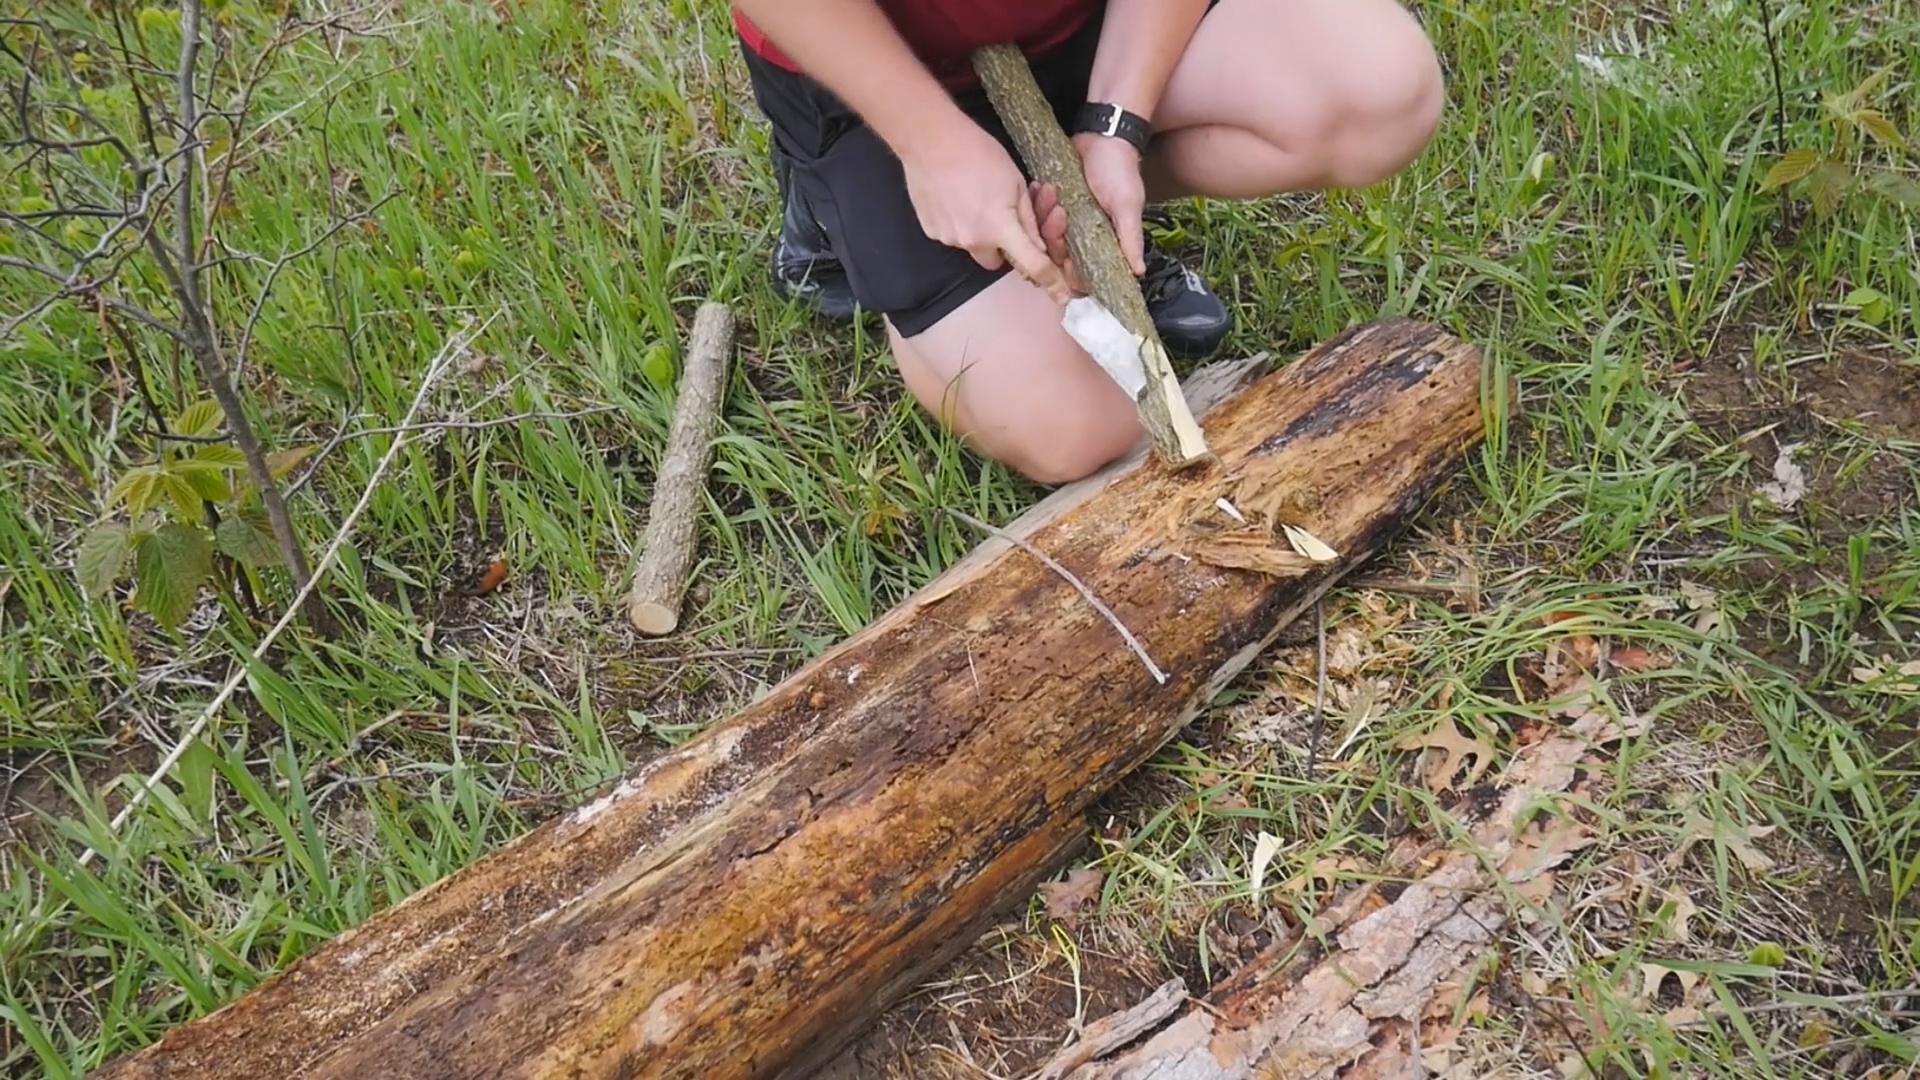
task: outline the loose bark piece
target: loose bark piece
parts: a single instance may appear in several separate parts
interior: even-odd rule
[[[1163,462],[1179,469],[1204,459],[1208,453],[1207,437],[1195,421],[1145,303],[1141,288],[1125,259],[1112,224],[1089,189],[1079,157],[1034,78],[1025,55],[1012,45],[993,45],[975,52],[973,62],[996,113],[1006,126],[1024,163],[1036,178],[1055,185],[1067,218],[1067,244],[1075,267],[1091,295],[1141,341],[1140,358],[1147,379],[1136,400],[1144,425]]]
[[[1180,1008],[1189,999],[1185,983],[1177,978],[1166,981],[1146,998],[1128,1009],[1104,1017],[1088,1025],[1080,1039],[1057,1054],[1033,1076],[1033,1080],[1062,1080],[1081,1065],[1109,1054],[1156,1027]]]
[[[734,334],[735,316],[729,305],[707,301],[697,309],[664,452],[656,474],[655,491],[628,597],[629,620],[638,632],[656,636],[670,633],[678,626],[681,605],[693,559],[702,497]]]
[[[1576,851],[1583,828],[1569,818],[1555,818],[1557,801],[1576,781],[1575,762],[1592,761],[1596,741],[1570,729],[1520,749],[1491,790],[1462,797],[1449,811],[1467,841],[1456,851],[1434,841],[1401,843],[1389,858],[1386,877],[1419,874],[1390,900],[1379,882],[1356,887],[1340,894],[1312,921],[1306,934],[1290,936],[1220,983],[1206,997],[1134,1050],[1070,1073],[1072,1080],[1244,1080],[1278,1075],[1303,1080],[1386,1078],[1426,1075],[1418,1061],[1422,1024],[1433,1020],[1440,988],[1464,986],[1511,916],[1503,890],[1527,897],[1531,886]]]
[[[811,662],[734,716],[635,771],[604,796],[544,825],[325,944],[223,1010],[183,1026],[98,1074],[109,1079],[405,1076],[411,1079],[804,1076],[1064,864],[1084,840],[1086,808],[1161,747],[1341,575],[1388,543],[1483,435],[1480,352],[1430,325],[1397,320],[1357,327],[1244,390],[1208,415],[1217,461],[1194,473],[1140,467],[1145,456],[1056,495],[1007,529],[1070,570],[1138,633],[1169,676],[1157,684],[1072,585],[1001,538],[987,541],[926,590]],[[1299,491],[1301,524],[1343,556],[1286,578],[1215,567],[1183,555],[1174,523],[1223,483]]]

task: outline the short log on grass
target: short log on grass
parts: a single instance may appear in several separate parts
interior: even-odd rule
[[[759,701],[627,777],[618,787],[337,937],[225,1009],[185,1025],[98,1075],[128,1078],[751,1077],[806,1074],[1062,865],[1084,839],[1087,806],[1155,752],[1341,575],[1385,545],[1483,436],[1483,369],[1479,351],[1429,325],[1397,319],[1352,329],[1202,414],[1216,461],[1178,472],[1137,458],[1054,495],[1006,530],[1027,547],[994,536],[927,588],[803,668]],[[1044,552],[1099,598],[1168,677],[1157,681],[1110,621],[1032,551]],[[1305,531],[1339,553],[1324,563],[1294,552],[1282,525]]]

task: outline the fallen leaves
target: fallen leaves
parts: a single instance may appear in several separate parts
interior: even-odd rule
[[[1551,871],[1564,864],[1573,855],[1597,841],[1591,828],[1571,817],[1558,817],[1547,823],[1535,821],[1516,837],[1512,852],[1502,865],[1502,873],[1520,896],[1535,904],[1545,903],[1551,895],[1554,881]]]
[[[1666,865],[1670,868],[1677,868],[1683,863],[1693,846],[1704,840],[1723,846],[1748,870],[1755,873],[1762,873],[1773,868],[1775,861],[1753,846],[1752,841],[1764,839],[1777,830],[1775,826],[1718,822],[1690,807],[1682,825],[1675,849],[1667,856]]]
[[[1891,694],[1903,694],[1920,693],[1920,660],[1908,661],[1897,665],[1889,658],[1883,657],[1874,664],[1852,668],[1851,673],[1854,680],[1876,691]]]
[[[1799,444],[1787,444],[1780,447],[1772,468],[1773,480],[1758,486],[1756,491],[1775,507],[1783,511],[1793,509],[1808,493],[1808,482],[1804,469],[1794,461],[1794,454],[1801,448]]]
[[[1720,608],[1718,596],[1713,590],[1693,582],[1684,581],[1679,585],[1683,601],[1687,609],[1694,613],[1692,628],[1695,633],[1703,637],[1711,636],[1724,626],[1724,618]]]
[[[1487,740],[1463,734],[1451,717],[1443,717],[1440,722],[1426,733],[1404,736],[1394,744],[1397,749],[1407,750],[1420,749],[1426,751],[1422,777],[1427,789],[1437,793],[1458,791],[1455,781],[1463,766],[1471,760],[1472,766],[1458,786],[1471,787],[1492,766],[1494,755],[1493,747]]]
[[[1046,911],[1051,918],[1071,925],[1079,918],[1084,908],[1098,903],[1104,881],[1104,872],[1093,868],[1081,867],[1069,871],[1064,881],[1046,882],[1038,885],[1038,891],[1043,898]]]

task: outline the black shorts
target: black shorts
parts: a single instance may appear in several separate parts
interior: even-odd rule
[[[903,336],[912,337],[926,330],[1011,270],[986,271],[965,251],[938,242],[925,235],[909,196],[901,164],[879,137],[844,103],[817,81],[767,61],[741,44],[757,105],[771,123],[778,149],[792,159],[792,180],[810,204],[832,250],[846,270],[855,299],[864,309],[886,315]],[[1084,102],[1103,19],[1099,10],[1068,41],[1028,60],[1037,82],[1064,128]],[[974,87],[952,93],[960,108],[1003,144],[1017,164],[1020,158],[984,91]]]

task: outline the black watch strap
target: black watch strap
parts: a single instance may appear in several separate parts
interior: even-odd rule
[[[1122,139],[1144,154],[1152,135],[1151,125],[1145,118],[1110,103],[1087,103],[1082,106],[1076,118],[1073,134],[1089,133]]]

